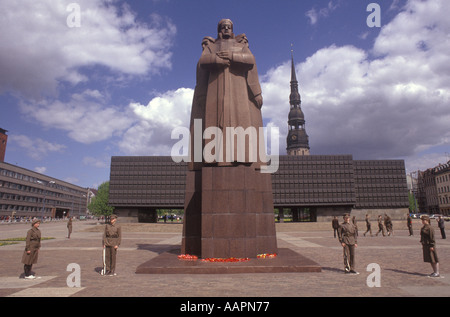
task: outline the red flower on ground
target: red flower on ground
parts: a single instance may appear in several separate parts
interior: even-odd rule
[[[182,260],[193,261],[194,261],[198,259],[198,257],[194,255],[184,254],[180,255],[179,254],[178,259]]]
[[[258,259],[265,258],[274,258],[278,255],[275,253],[266,253],[262,254],[258,254],[257,257]]]

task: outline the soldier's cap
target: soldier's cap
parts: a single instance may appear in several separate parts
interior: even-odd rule
[[[344,214],[343,218],[345,219],[346,218],[350,218],[350,214],[346,213],[347,214]]]
[[[119,217],[117,215],[113,214],[111,216],[110,214],[110,219],[116,219]]]
[[[36,218],[34,220],[33,218],[31,225],[34,226],[34,224],[42,222],[41,221],[41,220]]]

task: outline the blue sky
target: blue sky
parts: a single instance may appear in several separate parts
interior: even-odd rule
[[[284,154],[289,104],[290,58],[292,45],[312,154],[352,154],[355,159],[404,159],[408,172],[425,169],[447,161],[450,153],[450,23],[446,15],[450,10],[450,2],[445,0],[385,0],[373,1],[351,0],[228,0],[160,0],[108,1],[0,0],[0,42],[0,128],[8,130],[9,138],[5,161],[84,187],[95,187],[109,179],[110,157],[117,155],[170,155],[171,148],[177,141],[170,138],[171,131],[178,126],[188,126],[197,62],[201,52],[201,41],[204,36],[216,37],[218,20],[229,17],[234,23],[234,34],[245,33],[256,59],[264,98],[263,113],[264,123],[280,128],[280,154]],[[368,27],[366,20],[370,13],[366,7],[372,2],[380,5],[381,27]],[[79,4],[80,27],[68,27],[67,18],[73,11],[67,10],[70,3]]]

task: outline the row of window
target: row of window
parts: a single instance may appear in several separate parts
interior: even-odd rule
[[[450,190],[450,186],[448,185],[446,186],[438,187],[437,190],[438,188],[438,192],[439,194],[444,193],[448,193]]]
[[[439,183],[448,182],[449,180],[449,174],[444,174],[446,175],[438,176],[436,178],[437,183]]]
[[[38,212],[42,212],[42,205],[41,207],[31,206],[15,205],[7,204],[0,204],[0,211],[6,212],[4,211],[11,212],[13,211],[18,212],[32,212],[36,213]],[[50,213],[52,209],[51,207],[49,208],[45,208],[44,214],[45,213],[47,214]]]
[[[450,202],[449,197],[447,196],[439,196],[439,199],[440,205],[447,204],[449,204]]]
[[[4,176],[15,179],[23,181],[33,183],[29,186],[24,185],[16,184],[12,181],[10,186],[17,186],[18,189],[31,191],[34,189],[39,190],[41,186],[45,189],[51,188],[55,188],[63,191],[72,193],[78,195],[84,194],[84,191],[75,190],[75,189],[62,185],[57,182],[51,182],[43,180],[33,176],[17,172],[2,168],[0,168],[0,176]],[[3,183],[9,183],[4,181],[0,181],[0,187],[5,185]],[[23,185],[24,189],[21,188]]]

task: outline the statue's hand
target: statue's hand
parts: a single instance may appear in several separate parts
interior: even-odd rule
[[[230,60],[221,58],[219,55],[217,59],[216,57],[215,63],[218,65],[220,65],[224,67],[229,67],[231,63]]]
[[[254,99],[256,104],[258,108],[261,108],[263,104],[263,99],[261,94],[256,96],[255,97]]]
[[[230,61],[231,61],[232,57],[232,52],[226,51],[219,51],[221,52],[217,52],[216,55],[222,59],[224,59]]]

